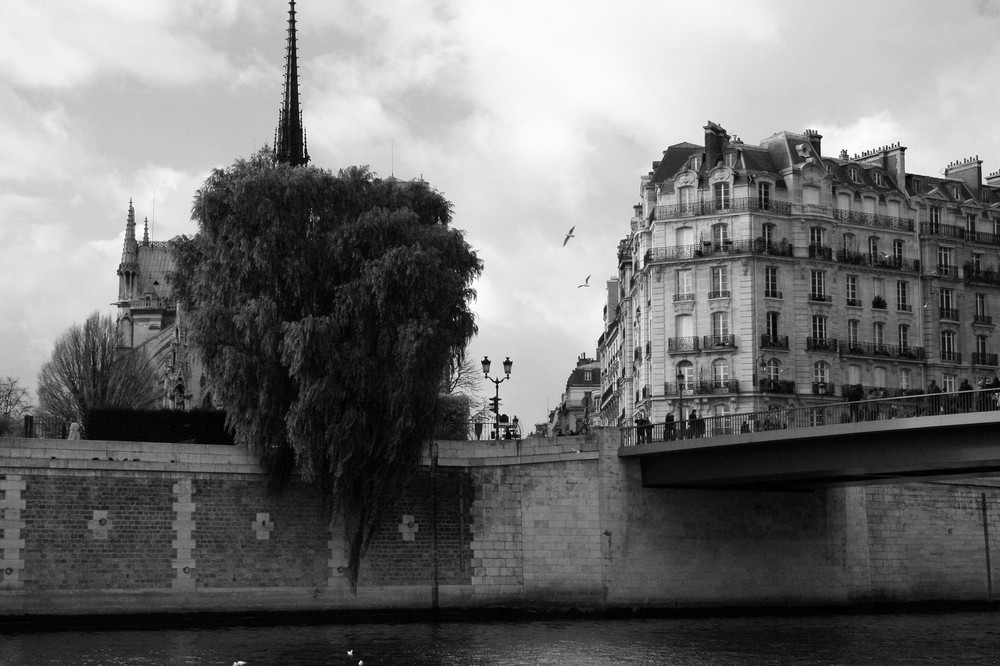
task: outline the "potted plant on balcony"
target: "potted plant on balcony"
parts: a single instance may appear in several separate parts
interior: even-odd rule
[[[875,296],[872,301],[872,307],[876,309],[887,309],[887,304],[885,298],[881,296]]]

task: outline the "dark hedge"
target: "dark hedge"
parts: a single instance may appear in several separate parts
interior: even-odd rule
[[[119,408],[102,408],[90,410],[86,436],[90,440],[165,442],[186,442],[204,444],[233,445],[233,437],[225,428],[225,412],[220,410],[135,410]]]

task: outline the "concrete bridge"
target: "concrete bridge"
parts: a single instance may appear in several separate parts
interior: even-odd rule
[[[619,457],[639,457],[644,487],[691,488],[727,488],[791,490],[841,483],[867,483],[938,477],[979,476],[1000,472],[1000,395],[996,389],[836,403],[827,405],[715,417],[679,423],[661,423],[623,429]]]

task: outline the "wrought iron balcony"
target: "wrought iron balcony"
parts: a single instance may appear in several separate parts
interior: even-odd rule
[[[698,352],[699,348],[699,344],[700,338],[697,336],[689,336],[685,337],[673,337],[668,339],[668,352],[672,353]]]
[[[958,278],[958,266],[946,264],[938,264],[936,268],[936,273],[938,277]]]
[[[911,304],[905,303],[901,303],[897,302],[897,306],[896,307],[897,311],[904,312],[912,312],[913,308]]]
[[[678,294],[673,294],[673,302],[692,301],[696,300],[696,295],[693,293],[682,293]]]
[[[864,212],[834,209],[833,214],[834,219],[840,221],[863,226],[908,231],[913,231],[914,227],[914,221],[910,219]]]
[[[862,307],[862,300],[855,298],[846,298],[846,306],[857,307]]]
[[[946,308],[942,307],[939,311],[939,315],[941,319],[945,319],[949,320],[958,321],[959,317],[958,310],[955,308]]]
[[[683,389],[683,394],[695,394],[696,392],[697,382],[691,381],[687,381],[683,382],[664,382],[664,394],[668,396],[677,396],[682,394],[679,389]]]
[[[945,362],[956,363],[961,363],[962,359],[961,353],[953,351],[942,350],[940,354],[941,358],[941,361]]]
[[[759,390],[762,392],[788,394],[795,394],[795,383],[792,381],[767,379],[763,379],[758,382]]]
[[[712,299],[727,298],[731,297],[731,290],[717,290],[715,291],[710,291],[707,298]]]
[[[973,321],[974,324],[989,325],[993,325],[992,316],[983,314],[975,314]]]
[[[1000,286],[1000,272],[973,268],[970,262],[963,267],[963,275],[966,281]]]
[[[760,340],[760,347],[767,349],[777,349],[788,350],[788,336],[782,335],[772,335],[762,334]]]
[[[727,334],[725,335],[709,335],[703,336],[702,343],[702,349],[706,350],[716,348],[736,348],[736,336],[732,334]]]
[[[840,351],[847,355],[871,357],[883,357],[916,360],[921,360],[926,356],[923,347],[903,346],[864,342],[840,341]]]
[[[951,238],[967,240],[972,242],[990,245],[1000,245],[1000,235],[993,233],[975,231],[971,231],[961,226],[937,224],[937,223],[926,222],[920,224],[920,233],[926,235],[941,236]]]
[[[791,215],[791,204],[787,202],[775,201],[762,201],[755,197],[731,198],[724,202],[704,201],[689,203],[658,205],[654,207],[652,220],[665,220],[699,216],[749,212],[763,212],[780,215]]]
[[[909,259],[891,255],[875,254],[846,250],[839,250],[836,254],[836,261],[845,264],[902,270],[906,271],[919,272],[921,262],[917,259]]]
[[[829,382],[814,382],[812,385],[812,393],[815,395],[823,395],[832,396],[836,395],[836,388],[834,384]]]
[[[833,260],[833,249],[830,247],[814,244],[810,244],[808,247],[808,257],[827,260]]]
[[[765,298],[770,298],[783,299],[782,291],[772,290],[765,290],[764,294]]]
[[[972,364],[975,365],[997,367],[998,365],[998,355],[995,353],[986,353],[976,352],[971,355]]]
[[[832,296],[827,294],[810,293],[808,297],[809,301],[817,302],[832,303]]]
[[[806,339],[806,349],[809,351],[816,351],[837,352],[838,348],[838,339],[824,338],[810,337]]]
[[[656,262],[710,257],[720,255],[755,254],[763,254],[777,256],[793,256],[793,246],[785,242],[778,244],[768,244],[759,238],[755,240],[735,240],[716,243],[710,241],[703,243],[689,245],[651,248],[646,252],[645,257],[646,262]]]
[[[872,309],[880,309],[884,310],[887,309],[887,303],[884,297],[879,296],[875,296],[872,300]]]

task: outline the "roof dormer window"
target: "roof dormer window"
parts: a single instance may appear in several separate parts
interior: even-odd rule
[[[701,163],[700,157],[691,157],[690,164],[690,168],[695,171],[699,170]]]
[[[848,175],[850,180],[855,183],[861,183],[861,179],[858,170],[854,167],[850,167],[848,170]]]
[[[878,172],[873,172],[873,179],[876,185],[883,187],[885,186],[885,181],[882,173]]]
[[[735,166],[736,160],[736,152],[730,152],[725,154],[723,159],[724,161],[724,165],[731,168]]]

